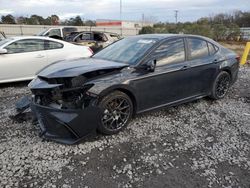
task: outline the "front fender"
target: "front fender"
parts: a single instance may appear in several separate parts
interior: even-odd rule
[[[106,95],[115,90],[127,91],[128,92],[132,94],[136,93],[135,92],[135,89],[128,85],[124,84],[117,84],[113,85],[112,83],[108,84],[96,84],[87,91],[89,92],[99,96],[100,97],[102,97]],[[136,99],[136,96],[135,97]]]

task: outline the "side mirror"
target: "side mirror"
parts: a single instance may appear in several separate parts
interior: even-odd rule
[[[151,60],[146,63],[146,70],[152,72],[154,72],[156,67],[156,59],[152,60]]]
[[[3,54],[7,54],[8,53],[7,49],[0,49],[0,55]]]

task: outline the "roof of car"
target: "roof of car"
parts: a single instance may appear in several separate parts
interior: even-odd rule
[[[44,36],[14,36],[10,37],[7,37],[15,40],[26,39],[46,39],[51,40],[58,41],[58,39],[56,39]]]
[[[197,35],[181,34],[143,34],[139,35],[132,36],[130,37],[139,38],[154,38],[161,39],[175,37],[192,37],[207,38],[202,36]]]
[[[73,26],[59,26],[55,27],[48,27],[44,29],[58,29],[69,28],[73,28],[77,29],[77,27]]]
[[[142,35],[129,36],[129,38],[140,38],[142,39],[149,38],[153,39],[152,38],[158,39],[160,40],[169,38],[182,37],[195,37],[203,39],[208,41],[217,45],[219,45],[218,43],[213,40],[207,37],[198,35],[184,34],[140,34]]]
[[[40,39],[45,37],[43,36],[12,36],[8,38],[17,39],[22,39],[32,38],[36,38]]]
[[[111,34],[120,35],[118,34],[113,32],[99,31],[81,31],[77,32],[78,34],[83,33],[104,33]]]

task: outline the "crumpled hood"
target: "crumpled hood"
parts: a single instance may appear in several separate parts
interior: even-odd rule
[[[38,73],[38,76],[49,78],[56,78],[69,77],[73,77],[81,75],[85,73],[92,72],[97,70],[114,69],[123,68],[128,66],[128,64],[114,62],[100,59],[89,58],[87,59],[79,59],[63,61],[56,63],[52,64],[44,69]]]

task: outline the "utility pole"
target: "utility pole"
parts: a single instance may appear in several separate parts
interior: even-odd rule
[[[122,29],[122,0],[120,0],[120,15],[121,29],[121,35],[122,37],[122,32],[123,34]]]
[[[175,20],[177,25],[178,19],[178,12],[180,11],[176,10],[175,11]]]
[[[144,22],[145,18],[144,17],[144,12],[142,15],[142,28],[144,26]]]

